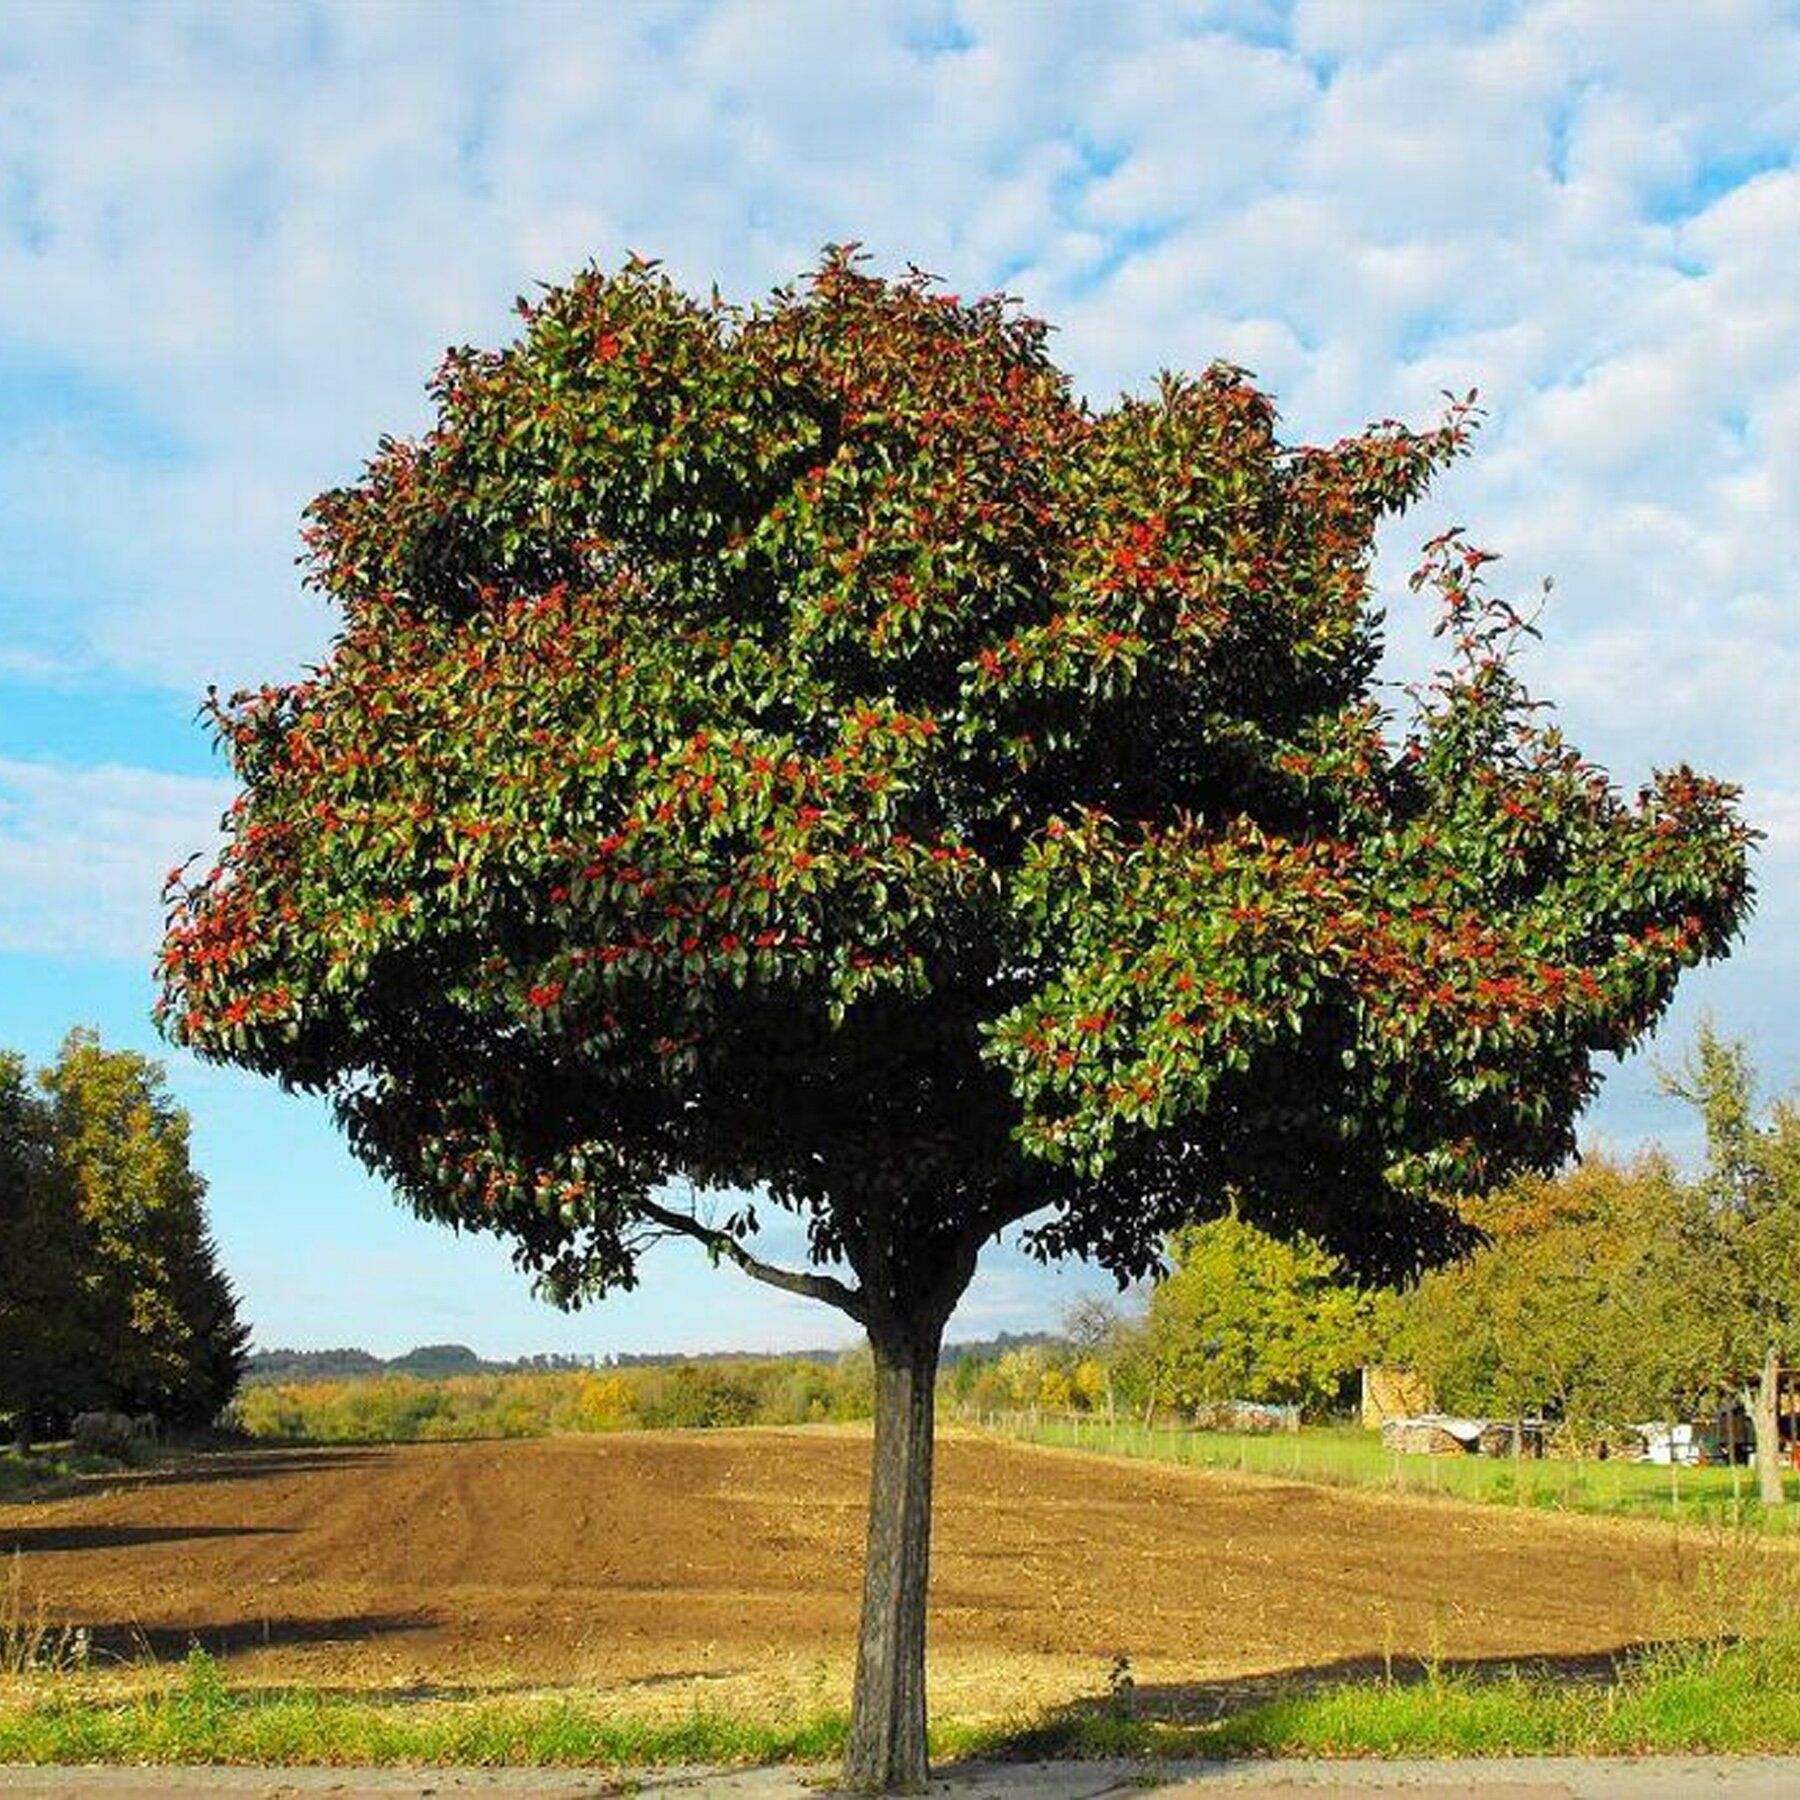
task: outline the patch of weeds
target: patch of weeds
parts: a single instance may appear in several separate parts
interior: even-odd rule
[[[0,1676],[16,1678],[40,1675],[78,1674],[88,1669],[91,1653],[91,1638],[87,1628],[51,1625],[42,1595],[29,1607],[24,1596],[22,1558],[16,1550],[9,1560],[4,1592],[0,1597]]]

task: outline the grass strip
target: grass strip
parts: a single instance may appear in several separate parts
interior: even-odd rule
[[[239,1690],[227,1685],[213,1659],[196,1652],[173,1683],[113,1699],[100,1699],[70,1683],[54,1683],[22,1704],[0,1705],[0,1764],[102,1763],[299,1765],[640,1766],[805,1762],[829,1759],[841,1751],[848,1723],[837,1713],[775,1726],[703,1711],[673,1722],[624,1721],[569,1698],[435,1702],[384,1702],[304,1690]]]
[[[1322,1425],[1291,1433],[1256,1434],[1144,1425],[1131,1421],[997,1413],[973,1421],[999,1436],[1044,1447],[1078,1449],[1115,1456],[1307,1482],[1552,1511],[1742,1528],[1771,1533],[1800,1533],[1800,1500],[1766,1508],[1757,1500],[1753,1475],[1723,1467],[1669,1468],[1617,1460],[1406,1455],[1385,1448],[1375,1432]]]
[[[1352,1682],[1278,1695],[1206,1722],[1130,1716],[1100,1707],[1076,1709],[1025,1723],[940,1722],[932,1734],[936,1758],[1401,1757],[1800,1751],[1800,1635],[1778,1639],[1668,1648],[1648,1653],[1605,1682],[1575,1682],[1517,1672],[1494,1676],[1456,1672]],[[211,1659],[197,1652],[167,1685],[107,1700],[57,1682],[0,1709],[0,1763],[302,1764],[629,1767],[830,1762],[842,1752],[848,1721],[839,1711],[774,1725],[706,1711],[670,1723],[625,1721],[573,1698],[431,1702],[370,1701],[313,1692],[234,1689]]]

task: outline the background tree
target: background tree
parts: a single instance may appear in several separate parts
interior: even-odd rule
[[[48,1424],[88,1401],[96,1367],[90,1317],[81,1302],[80,1267],[83,1242],[79,1219],[54,1155],[48,1110],[30,1082],[24,1057],[0,1051],[0,1412],[10,1416],[14,1441],[20,1452],[28,1448],[40,1420]]]
[[[81,1408],[97,1406],[150,1415],[170,1424],[202,1424],[215,1416],[237,1386],[249,1337],[205,1226],[204,1183],[189,1163],[187,1115],[169,1099],[160,1066],[132,1052],[106,1050],[91,1031],[71,1032],[54,1064],[38,1077],[42,1100],[28,1091],[21,1058],[0,1058],[0,1407],[10,1407],[21,1437],[34,1417],[63,1422]]]
[[[1168,1274],[1151,1290],[1147,1330],[1164,1402],[1191,1411],[1228,1400],[1260,1401],[1318,1411],[1336,1399],[1346,1377],[1369,1359],[1378,1323],[1378,1296],[1345,1279],[1341,1261],[1303,1234],[1285,1240],[1260,1230],[1233,1213],[1177,1232],[1170,1245]]]
[[[1778,1506],[1784,1498],[1778,1406],[1780,1366],[1800,1357],[1800,1109],[1791,1101],[1779,1101],[1759,1119],[1756,1078],[1743,1044],[1723,1039],[1710,1024],[1703,1025],[1685,1069],[1670,1080],[1670,1089],[1698,1109],[1706,1130],[1706,1161],[1698,1179],[1685,1186],[1677,1228],[1661,1241],[1660,1286],[1686,1295],[1681,1342],[1715,1388],[1743,1404],[1752,1424],[1761,1501]]]
[[[1423,434],[1388,424],[1324,449],[1281,446],[1270,401],[1229,366],[1093,411],[1045,355],[1046,329],[997,297],[965,303],[920,275],[882,282],[834,250],[807,282],[749,310],[687,296],[644,261],[544,292],[505,351],[452,351],[431,386],[437,420],[419,442],[384,441],[363,477],[310,509],[311,575],[342,616],[320,669],[219,705],[216,724],[242,785],[217,867],[173,884],[160,1019],[178,1042],[331,1097],[357,1151],[424,1215],[507,1237],[552,1295],[570,1301],[632,1283],[646,1241],[679,1232],[757,1278],[835,1305],[867,1327],[877,1366],[872,1508],[847,1775],[865,1787],[925,1780],[923,1661],[934,1373],[944,1327],[988,1239],[1021,1220],[1039,1254],[1093,1256],[1124,1280],[1150,1271],[1166,1233],[1240,1190],[1245,1216],[1278,1232],[1303,1228],[1362,1268],[1404,1269],[1460,1240],[1452,1197],[1564,1155],[1599,1052],[1623,1049],[1664,1007],[1680,969],[1727,946],[1747,909],[1746,839],[1729,788],[1677,769],[1628,802],[1533,712],[1503,655],[1517,622],[1480,589],[1481,554],[1447,535],[1429,556],[1456,665],[1395,732],[1373,696],[1381,639],[1367,579],[1373,531],[1466,446],[1468,407]],[[773,1266],[755,1236],[770,1205],[799,1218],[811,1267]]]
[[[1102,1400],[1109,1423],[1116,1417],[1115,1365],[1121,1358],[1124,1338],[1132,1326],[1117,1302],[1098,1296],[1082,1296],[1069,1303],[1062,1316],[1062,1330],[1076,1357],[1076,1389],[1090,1401]]]
[[[1673,1165],[1657,1151],[1622,1164],[1597,1153],[1553,1177],[1527,1177],[1471,1206],[1468,1213],[1487,1238],[1483,1247],[1453,1266],[1427,1275],[1402,1302],[1388,1352],[1428,1376],[1439,1404],[1450,1410],[1512,1418],[1545,1417],[1564,1422],[1578,1437],[1599,1427],[1688,1415],[1703,1386],[1691,1350],[1692,1286],[1667,1282],[1663,1250],[1681,1214],[1680,1186]]]

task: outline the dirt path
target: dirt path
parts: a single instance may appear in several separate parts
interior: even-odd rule
[[[630,1710],[687,1709],[698,1694],[782,1706],[842,1699],[857,1595],[868,1445],[845,1433],[763,1431],[609,1436],[349,1450],[272,1450],[214,1457],[49,1504],[0,1506],[0,1556],[17,1549],[26,1602],[53,1624],[86,1625],[108,1652],[144,1645],[164,1659],[200,1641],[245,1676],[367,1686],[584,1684],[615,1692]],[[1101,1689],[1114,1656],[1128,1655],[1139,1686],[1195,1684],[1195,1705],[1208,1705],[1207,1683],[1390,1658],[1503,1659],[1601,1654],[1652,1636],[1666,1620],[1658,1596],[1691,1577],[1694,1554],[1666,1533],[1057,1453],[952,1435],[941,1447],[932,1629],[936,1704],[995,1712]]]

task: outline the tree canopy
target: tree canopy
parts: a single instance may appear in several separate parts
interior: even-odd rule
[[[312,676],[222,704],[217,721],[244,787],[218,867],[174,892],[162,1018],[179,1042],[332,1094],[359,1150],[426,1214],[502,1234],[565,1297],[631,1282],[645,1227],[677,1228],[659,1195],[673,1177],[760,1194],[805,1216],[817,1260],[856,1264],[868,1297],[936,1291],[959,1245],[1033,1212],[1037,1245],[1144,1274],[1164,1234],[1235,1185],[1250,1218],[1304,1226],[1364,1264],[1405,1267],[1455,1234],[1445,1199],[1562,1158],[1598,1052],[1622,1050],[1661,1011],[1681,967],[1725,948],[1747,908],[1746,833],[1725,786],[1677,768],[1628,802],[1533,710],[1503,652],[1514,622],[1480,587],[1484,555],[1448,535],[1426,565],[1458,656],[1397,734],[1374,698],[1380,627],[1368,593],[1371,533],[1467,445],[1468,407],[1423,434],[1387,424],[1323,450],[1282,447],[1269,400],[1225,365],[1096,414],[1045,356],[1045,329],[995,298],[966,304],[919,277],[886,283],[834,252],[805,285],[748,310],[689,299],[649,263],[587,274],[527,305],[513,347],[451,353],[432,385],[438,423],[311,508],[311,574],[343,612],[332,655]],[[873,1215],[905,1220],[873,1270],[866,1250]]]
[[[1428,1275],[1405,1301],[1389,1351],[1429,1376],[1440,1403],[1476,1412],[1548,1415],[1581,1430],[1650,1420],[1691,1419],[1742,1403],[1752,1425],[1766,1499],[1780,1500],[1777,1388],[1780,1365],[1800,1356],[1800,1108],[1789,1098],[1762,1109],[1747,1050],[1706,1025],[1669,1089],[1697,1111],[1705,1132],[1705,1155],[1691,1172],[1656,1148],[1623,1163],[1598,1153],[1551,1179],[1525,1178],[1469,1208],[1487,1243],[1473,1257]]]
[[[1379,1325],[1380,1296],[1343,1278],[1339,1261],[1306,1237],[1278,1239],[1231,1214],[1178,1232],[1169,1249],[1169,1271],[1150,1294],[1144,1355],[1151,1362],[1157,1400],[1187,1411],[1231,1400],[1261,1401],[1318,1411],[1336,1400],[1345,1379],[1371,1357]]]
[[[1530,1177],[1491,1196],[1470,1209],[1487,1243],[1467,1260],[1428,1275],[1403,1302],[1389,1353],[1428,1376],[1438,1403],[1452,1410],[1505,1417],[1550,1417],[1579,1432],[1690,1413],[1705,1397],[1707,1383],[1692,1351],[1693,1274],[1666,1253],[1684,1209],[1682,1179],[1667,1156],[1654,1149],[1623,1163],[1598,1152],[1552,1178]]]
[[[93,1364],[94,1328],[87,1308],[79,1304],[82,1249],[79,1222],[57,1166],[48,1109],[32,1084],[24,1057],[0,1051],[0,1412],[12,1414],[16,1437],[28,1440],[37,1408],[86,1402],[81,1386]]]

